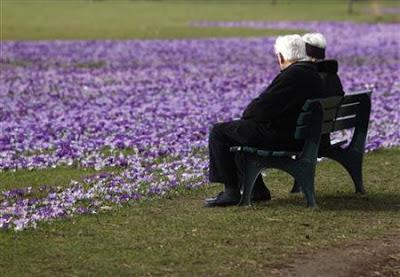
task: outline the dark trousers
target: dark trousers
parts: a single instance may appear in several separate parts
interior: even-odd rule
[[[277,131],[271,130],[269,124],[256,123],[256,122],[249,120],[236,120],[233,121],[215,124],[211,130],[209,136],[209,157],[210,161],[209,166],[209,181],[211,182],[224,183],[226,192],[237,192],[240,188],[239,186],[242,173],[242,166],[240,163],[240,159],[233,153],[229,151],[230,147],[235,146],[251,146],[260,148],[271,149],[275,147],[278,143]],[[256,185],[262,185],[263,181],[261,175],[257,179]]]

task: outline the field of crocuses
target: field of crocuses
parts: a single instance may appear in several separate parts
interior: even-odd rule
[[[0,228],[12,228],[18,230],[36,226],[37,222],[84,213],[95,213],[118,204],[154,195],[160,195],[179,186],[193,188],[206,183],[204,177],[207,170],[207,157],[205,153],[208,129],[215,122],[239,117],[246,104],[266,86],[279,71],[273,51],[274,38],[239,39],[98,41],[40,41],[36,42],[8,41],[2,44],[0,75],[0,170],[26,170],[62,166],[103,168],[113,166],[124,167],[123,172],[116,174],[103,173],[87,178],[82,182],[73,181],[65,188],[48,186],[30,187],[2,191],[0,198]],[[232,27],[299,29],[323,32],[328,40],[327,57],[338,59],[340,64],[339,73],[346,91],[354,91],[372,88],[374,92],[370,129],[367,150],[400,146],[400,90],[399,75],[400,49],[399,24],[375,24],[339,22],[194,22],[191,24],[200,28],[209,26]]]

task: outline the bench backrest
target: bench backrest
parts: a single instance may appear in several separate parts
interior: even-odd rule
[[[323,134],[328,134],[332,132],[362,126],[367,128],[369,119],[370,107],[370,97],[371,91],[366,91],[358,93],[347,95],[343,97],[333,97],[307,100],[303,107],[303,110],[298,117],[295,135],[295,139],[306,139],[312,137],[318,137]]]

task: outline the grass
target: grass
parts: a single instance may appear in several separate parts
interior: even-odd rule
[[[207,209],[202,207],[202,198],[219,191],[220,187],[216,185],[176,195],[172,194],[162,199],[153,199],[119,208],[113,211],[99,215],[82,216],[40,225],[38,229],[16,233],[12,231],[0,232],[0,276],[99,275],[190,275],[195,272],[199,275],[263,275],[274,264],[288,261],[301,251],[338,244],[355,239],[366,239],[400,228],[398,213],[400,206],[400,194],[398,182],[400,175],[396,165],[400,164],[400,148],[367,154],[365,162],[365,184],[369,194],[362,196],[354,194],[350,178],[335,162],[323,161],[318,166],[316,184],[319,210],[306,210],[302,196],[287,196],[292,181],[287,175],[277,171],[271,171],[266,180],[272,190],[273,199],[270,203],[257,205],[250,208],[240,207]]]
[[[247,20],[343,20],[378,22],[400,21],[398,14],[383,14],[379,12],[380,7],[400,7],[398,1],[356,1],[353,14],[347,14],[347,0],[314,1],[302,0],[278,0],[276,5],[272,5],[270,1],[224,1],[129,1],[117,0],[113,1],[67,0],[57,0],[53,1],[45,0],[1,0],[1,40],[78,39],[123,39],[140,38],[144,39],[163,38],[183,38],[249,36],[264,36],[298,32],[295,30],[267,30],[212,28],[194,28],[188,25],[189,21],[202,20],[224,20],[228,21]],[[367,11],[373,9],[374,13]]]
[[[56,187],[61,186],[67,186],[71,180],[81,180],[83,177],[92,175],[99,172],[93,168],[60,167],[55,168],[38,169],[28,170],[6,171],[0,173],[0,191],[7,190],[13,188],[21,188],[29,186],[38,187],[43,184]],[[117,172],[123,169],[120,168],[105,168],[101,172]]]

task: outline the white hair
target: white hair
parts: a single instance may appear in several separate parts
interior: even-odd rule
[[[310,45],[325,49],[326,49],[327,43],[325,37],[320,33],[308,33],[304,35],[303,34],[302,38],[306,44],[307,43],[310,44]]]
[[[275,48],[275,53],[277,54],[281,54],[284,59],[290,61],[297,61],[306,59],[307,57],[305,49],[305,43],[301,37],[300,35],[294,34],[296,35],[291,35],[279,36],[276,40],[274,48]]]

